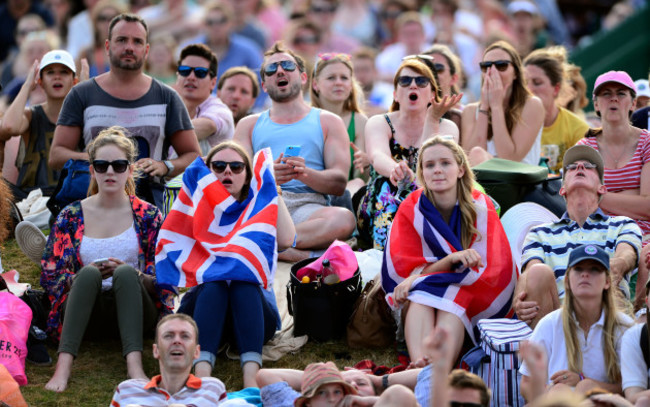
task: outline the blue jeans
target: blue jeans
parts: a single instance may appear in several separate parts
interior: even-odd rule
[[[213,367],[219,347],[223,340],[233,337],[239,351],[242,365],[252,360],[262,366],[262,345],[273,337],[276,329],[276,319],[274,311],[265,299],[260,287],[256,284],[246,282],[232,281],[228,284],[225,280],[205,283],[196,288],[195,298],[192,310],[192,304],[186,304],[187,308],[182,306],[180,312],[186,312],[192,314],[199,328],[199,343],[201,347],[201,356],[194,362],[209,361]]]

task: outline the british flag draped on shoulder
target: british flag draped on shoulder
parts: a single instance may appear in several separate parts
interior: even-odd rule
[[[253,172],[248,197],[242,203],[235,200],[203,162],[201,158],[197,158],[185,171],[181,190],[160,230],[156,252],[156,275],[159,284],[183,287],[191,287],[205,282],[231,280],[255,282],[265,289],[270,289],[277,265],[276,227],[277,221],[277,193],[273,170],[273,162],[270,149],[263,149],[256,154],[253,163]]]
[[[476,227],[480,238],[475,238],[470,247],[481,255],[483,267],[469,268],[437,272],[424,275],[413,282],[408,300],[455,314],[461,319],[474,342],[478,339],[476,327],[479,319],[513,317],[511,300],[518,276],[517,266],[513,261],[506,235],[491,201],[486,195],[474,189],[473,198],[477,213]],[[413,192],[401,203],[392,224],[382,266],[382,283],[389,305],[396,307],[392,295],[394,288],[413,273],[420,273],[427,264],[435,262],[454,252],[463,250],[460,241],[460,210],[456,207],[448,225],[420,188]]]

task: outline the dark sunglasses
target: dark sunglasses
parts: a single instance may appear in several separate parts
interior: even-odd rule
[[[323,7],[316,6],[312,6],[310,9],[311,12],[316,13],[332,13],[336,11],[336,6],[321,6]]]
[[[384,19],[395,19],[399,17],[402,13],[402,11],[401,11],[395,10],[397,11],[383,11],[380,13],[380,17]]]
[[[484,61],[479,63],[480,68],[483,73],[487,72],[488,69],[493,65],[495,66],[497,70],[502,72],[506,70],[507,69],[509,64],[512,64],[512,61],[504,60],[497,60],[495,61]]]
[[[277,62],[271,63],[265,66],[264,73],[266,76],[270,76],[274,75],[277,71],[279,66],[281,66],[283,70],[291,72],[295,70],[297,67],[296,63],[290,60],[285,60]]]
[[[440,63],[434,63],[434,68],[436,73],[444,73],[445,69],[445,65],[444,65]]]
[[[128,160],[123,159],[121,160],[108,161],[104,160],[94,160],[92,163],[93,167],[97,173],[106,173],[110,165],[116,173],[124,173],[128,168],[130,164]]]
[[[182,65],[180,66],[179,66],[177,70],[178,74],[182,76],[183,77],[189,77],[189,76],[193,70],[195,75],[198,79],[202,79],[204,78],[209,74],[209,70],[208,68],[200,67],[193,67]]]
[[[296,45],[301,45],[305,44],[306,45],[312,44],[316,44],[320,41],[319,40],[316,36],[308,36],[304,37],[297,37],[293,40],[293,44]]]
[[[109,22],[117,15],[98,15],[97,18],[97,22]]]
[[[450,401],[449,404],[450,407],[482,407],[482,405],[477,403],[465,402]]]
[[[228,18],[224,16],[225,17],[210,19],[206,19],[205,22],[207,26],[213,26],[222,25],[228,22]]]
[[[399,76],[397,80],[398,85],[402,87],[409,87],[414,80],[418,88],[424,88],[430,85],[430,79],[425,76]]]
[[[235,174],[240,174],[245,168],[245,163],[240,161],[234,161],[230,162],[222,161],[212,161],[210,164],[213,171],[219,174],[223,173],[229,165],[231,171]]]

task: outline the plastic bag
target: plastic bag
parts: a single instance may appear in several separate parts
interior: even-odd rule
[[[25,361],[27,354],[27,350],[26,343],[31,322],[32,316],[32,312],[28,305],[12,294],[7,292],[0,292],[0,364],[4,365],[18,384],[22,386],[27,384],[27,378],[25,374]]]

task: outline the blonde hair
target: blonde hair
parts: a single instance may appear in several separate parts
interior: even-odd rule
[[[621,327],[626,325],[617,317],[617,308],[614,297],[612,281],[610,271],[605,271],[607,280],[610,284],[609,288],[603,290],[602,297],[602,304],[604,312],[604,326],[602,331],[603,339],[603,351],[607,373],[608,380],[612,383],[621,382],[621,373],[615,346],[615,337],[616,333]],[[564,281],[565,285],[565,297],[562,309],[562,322],[564,334],[566,350],[568,357],[568,370],[578,373],[582,372],[583,364],[583,357],[578,338],[577,328],[578,322],[575,318],[575,299],[570,284],[569,274],[572,268],[566,270]]]
[[[326,66],[336,63],[340,63],[346,66],[350,72],[350,78],[352,86],[350,93],[343,105],[343,110],[346,112],[352,112],[361,113],[359,98],[364,93],[354,76],[354,69],[349,55],[345,54],[334,54],[330,59],[324,60],[320,55],[312,73],[310,90],[311,96],[311,102],[314,107],[321,108],[322,106],[319,93],[314,89],[313,84],[314,80],[321,74]]]
[[[507,53],[510,57],[515,75],[512,85],[511,95],[508,101],[508,106],[505,110],[505,119],[508,132],[511,132],[521,117],[522,112],[526,102],[533,94],[526,88],[521,59],[517,51],[507,42],[502,40],[493,43],[487,47],[483,54],[484,57],[490,50],[499,49]],[[488,140],[491,140],[493,135],[491,115],[488,120]]]
[[[398,80],[403,69],[408,68],[423,76],[427,77],[430,82],[431,88],[437,102],[440,102],[439,87],[436,81],[433,73],[426,64],[415,58],[409,58],[411,59],[404,60],[399,67],[394,77],[394,89],[397,89],[398,84]],[[391,112],[399,110],[399,102],[393,100],[393,101],[389,110]]]
[[[252,179],[252,165],[251,158],[243,147],[239,143],[229,140],[218,144],[211,149],[208,153],[205,161],[207,166],[210,168],[210,164],[213,156],[220,151],[228,149],[235,151],[242,159],[245,165],[246,175],[242,188],[239,201],[244,201],[247,197],[249,192],[251,179]]]
[[[423,143],[419,151],[416,175],[418,182],[423,188],[425,194],[430,201],[435,205],[435,200],[432,193],[428,188],[424,179],[423,170],[423,154],[429,148],[437,145],[441,145],[449,149],[452,153],[459,167],[463,169],[464,173],[457,183],[457,197],[461,213],[461,242],[463,249],[469,248],[474,237],[480,237],[475,225],[477,217],[476,209],[473,201],[472,192],[475,180],[474,173],[470,167],[468,158],[463,150],[455,141],[444,138],[440,136],[434,136]]]
[[[117,147],[124,152],[126,158],[131,166],[136,160],[138,155],[136,146],[132,139],[127,136],[128,132],[125,128],[118,126],[113,126],[101,131],[95,139],[88,145],[87,150],[91,166],[96,157],[97,151],[104,146],[113,145]],[[129,177],[125,185],[125,193],[128,195],[135,195],[136,191],[134,177]],[[90,196],[98,193],[98,185],[95,177],[92,177],[89,186],[87,195]]]

